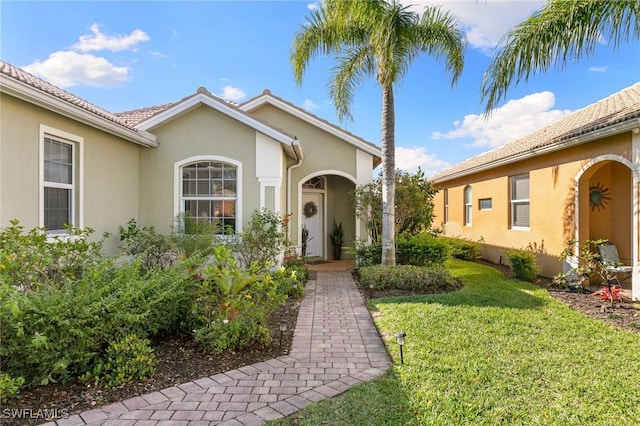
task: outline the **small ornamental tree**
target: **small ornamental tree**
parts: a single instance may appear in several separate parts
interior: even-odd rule
[[[433,198],[437,191],[430,182],[425,178],[423,170],[419,169],[415,174],[402,171],[396,171],[395,195],[396,205],[402,208],[396,208],[395,220],[396,235],[409,237],[417,235],[430,229],[433,219]],[[380,176],[371,183],[357,187],[352,193],[355,211],[358,217],[366,223],[369,237],[375,242],[379,241],[382,230],[382,180]]]

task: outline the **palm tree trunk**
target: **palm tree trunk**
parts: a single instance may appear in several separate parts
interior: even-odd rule
[[[382,90],[382,133],[381,137],[382,153],[382,265],[395,265],[396,261],[395,242],[395,130],[395,123],[394,100],[393,89],[392,85],[383,85]]]

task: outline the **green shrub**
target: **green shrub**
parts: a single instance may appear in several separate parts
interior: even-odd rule
[[[89,229],[66,228],[66,236],[46,235],[44,228],[35,228],[25,233],[24,227],[16,220],[10,220],[10,226],[0,229],[0,253],[2,253],[0,273],[10,284],[24,290],[29,290],[38,286],[61,285],[68,281],[77,279],[82,276],[86,268],[91,266],[102,257],[103,240],[91,241],[93,230]]]
[[[303,284],[308,281],[309,275],[309,271],[304,258],[295,254],[291,256],[285,256],[282,263],[282,267],[289,273],[293,273],[295,277],[299,284]]]
[[[131,333],[146,337],[162,332],[172,332],[184,329],[189,312],[190,278],[181,264],[169,269],[143,272],[138,263],[121,266],[115,265],[113,261],[107,259],[86,270],[81,279],[58,286],[40,287],[36,290],[25,292],[18,291],[3,280],[1,288],[0,333],[0,355],[3,369],[15,377],[24,377],[28,384],[45,384],[52,381],[65,380],[90,371],[111,342],[122,339]]]
[[[438,237],[448,245],[450,253],[453,257],[465,260],[472,261],[477,260],[480,256],[480,244],[477,242],[465,239],[446,237]]]
[[[399,265],[391,266],[375,265],[358,268],[358,274],[361,285],[374,290],[395,289],[418,291],[427,293],[434,292],[451,291],[459,286],[456,281],[445,268],[434,268],[420,267],[409,265]]]
[[[536,263],[536,257],[534,253],[524,250],[510,250],[506,251],[511,267],[513,273],[516,278],[527,281],[533,281],[537,278],[538,270]]]
[[[248,225],[243,229],[242,233],[231,246],[232,250],[238,255],[243,265],[248,268],[255,264],[262,270],[277,264],[277,258],[281,248],[285,241],[286,236],[282,228],[289,221],[288,216],[285,222],[277,215],[267,209],[260,211],[254,211]]]
[[[396,263],[400,265],[431,266],[442,265],[448,256],[448,249],[447,245],[435,238],[425,233],[407,240],[401,240],[396,242]],[[361,266],[381,264],[381,259],[382,247],[380,243],[363,246],[357,249],[358,264]]]
[[[231,320],[224,319],[213,321],[205,326],[195,330],[194,335],[195,340],[201,344],[208,347],[218,354],[230,349],[240,349],[246,347],[250,347],[254,345],[265,346],[271,342],[271,337],[268,329],[263,323],[254,321],[256,320],[255,315],[249,315],[248,317],[244,316],[237,317]],[[251,311],[248,310],[243,312],[247,314]]]
[[[90,375],[96,381],[105,382],[110,386],[117,386],[134,380],[139,381],[151,376],[155,371],[156,358],[153,354],[153,350],[150,346],[150,340],[141,338],[134,334],[129,334],[122,339],[111,342],[107,348],[103,358],[98,361]]]
[[[24,377],[19,377],[15,378],[8,374],[0,371],[0,404],[6,403],[9,398],[17,396],[19,392],[20,388],[24,383]]]
[[[134,218],[128,221],[126,230],[123,226],[119,226],[120,240],[123,241],[122,251],[126,254],[139,258],[144,269],[160,269],[168,267],[172,265],[176,259],[175,250],[168,238],[156,232],[154,227],[146,227],[140,228]]]

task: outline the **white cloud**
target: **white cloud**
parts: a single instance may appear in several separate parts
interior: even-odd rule
[[[319,108],[319,106],[315,104],[312,100],[308,99],[305,99],[302,106],[305,110],[310,111],[311,111],[315,110]]]
[[[588,68],[588,71],[593,72],[603,73],[607,71],[608,67],[609,66],[602,66],[600,67],[592,66]]]
[[[153,51],[152,50],[151,55],[155,56],[159,58],[168,58],[168,55],[162,53],[157,51]]]
[[[98,24],[94,23],[90,28],[92,35],[84,35],[79,37],[79,42],[73,45],[72,49],[82,52],[106,50],[114,51],[131,50],[135,50],[138,43],[142,42],[149,41],[150,37],[143,31],[139,29],[135,29],[130,35],[124,35],[110,36],[101,32]]]
[[[458,18],[460,25],[467,34],[468,40],[471,47],[477,48],[489,54],[508,30],[529,17],[544,5],[544,0],[513,0],[507,1],[499,0],[400,0],[404,5],[412,5],[415,10],[420,12],[424,9],[425,5],[436,6],[441,4],[443,9],[448,10]]]
[[[424,172],[426,177],[429,177],[438,172],[449,168],[451,165],[445,161],[436,158],[436,156],[427,153],[425,147],[412,147],[408,148],[404,147],[396,147],[395,152],[395,159],[396,167],[399,169],[410,172],[416,172],[419,166]]]
[[[487,147],[494,148],[502,145],[507,142],[530,133],[565,116],[572,111],[552,109],[555,103],[555,95],[551,92],[545,91],[532,94],[516,100],[511,100],[501,107],[494,110],[488,119],[482,115],[470,114],[466,115],[462,121],[456,120],[453,124],[456,129],[445,132],[433,132],[432,139],[450,139],[471,138],[473,147]]]
[[[57,86],[63,87],[69,87],[81,84],[98,87],[113,87],[121,85],[129,79],[130,68],[116,66],[104,58],[88,54],[82,54],[70,51],[59,51],[52,53],[45,61],[36,61],[32,64],[21,68],[26,71],[44,79]]]
[[[246,98],[245,92],[238,88],[236,88],[231,86],[227,86],[223,88],[222,94],[218,95],[223,99],[236,102],[242,100]]]
[[[311,11],[312,11],[316,10],[320,8],[320,2],[315,2],[307,4],[307,9]]]

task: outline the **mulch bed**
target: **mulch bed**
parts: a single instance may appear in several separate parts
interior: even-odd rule
[[[268,324],[272,338],[271,346],[265,347],[251,348],[236,352],[231,351],[218,355],[197,344],[190,336],[167,336],[157,339],[154,343],[154,353],[158,360],[155,374],[145,381],[129,383],[114,388],[76,381],[64,384],[54,384],[21,391],[18,399],[13,399],[0,408],[0,425],[37,425],[46,422],[43,418],[27,419],[4,419],[2,415],[6,409],[32,409],[35,417],[37,410],[58,410],[58,414],[65,412],[71,415],[112,403],[163,389],[212,375],[281,356],[289,352],[297,319],[300,300],[289,299],[286,304],[272,315]],[[283,334],[282,351],[279,346],[280,333],[279,322],[283,318],[289,322],[287,331]]]

